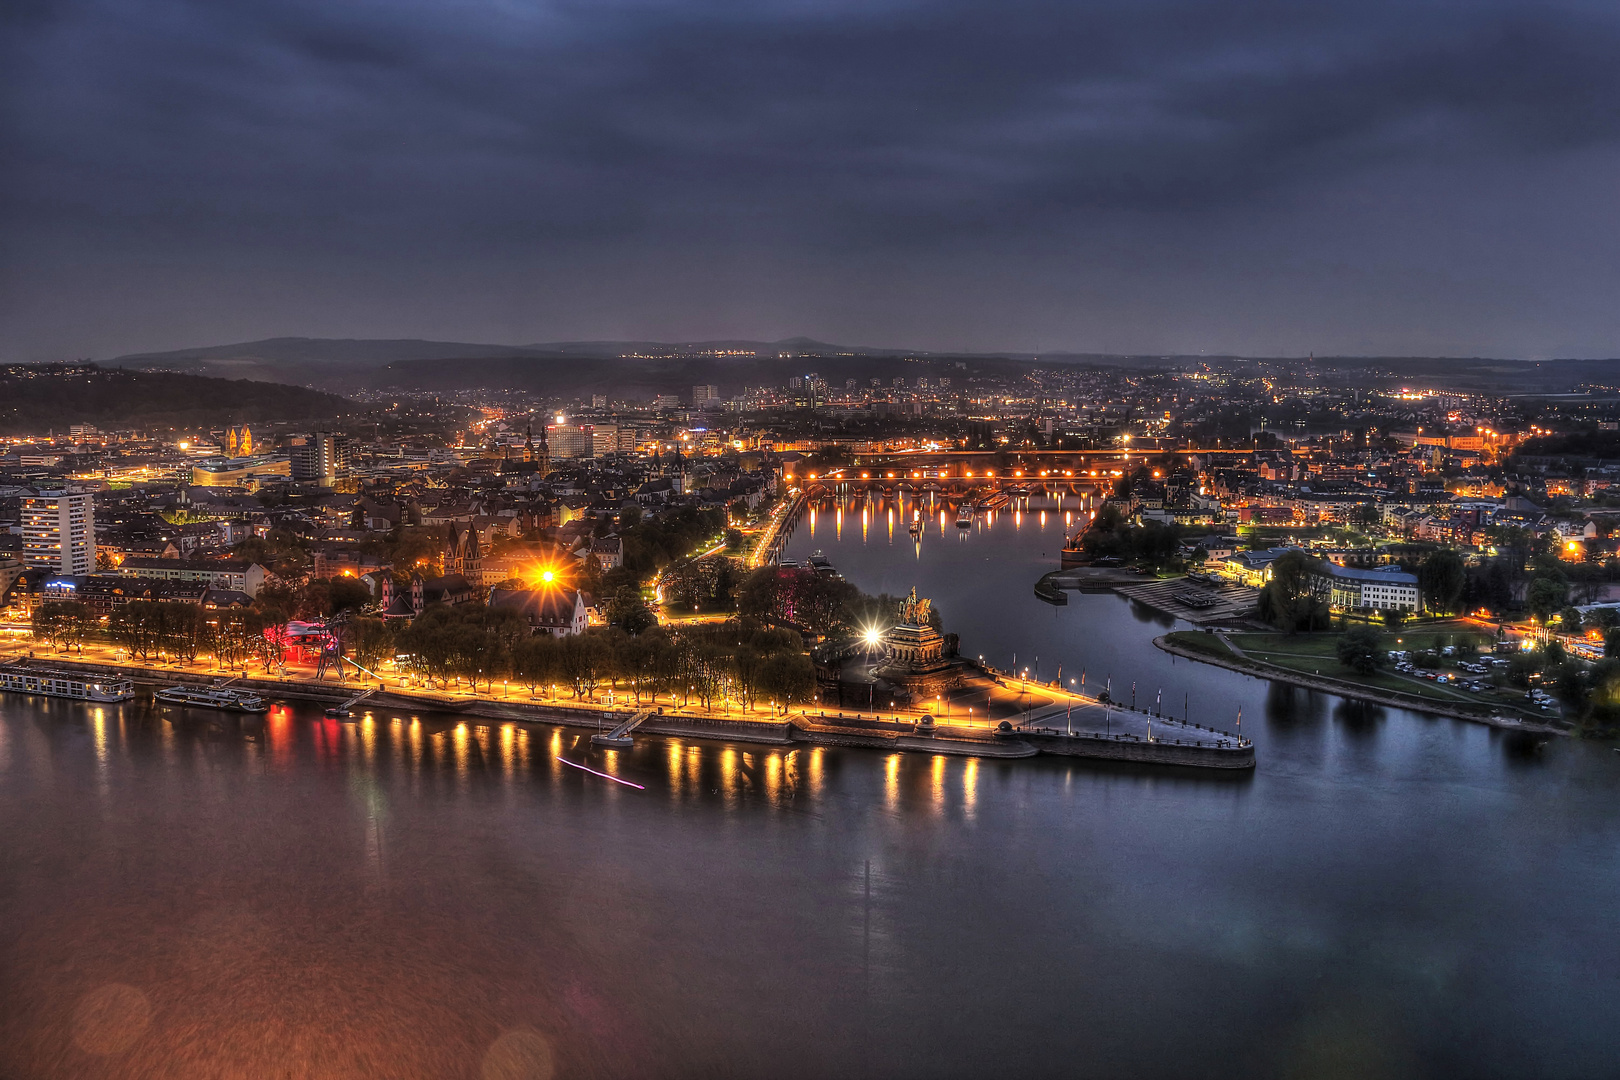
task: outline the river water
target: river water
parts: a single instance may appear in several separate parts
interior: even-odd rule
[[[0,1077],[666,1077],[670,1076],[1577,1077],[1614,1075],[1620,1058],[1620,756],[1604,745],[1529,740],[1458,721],[1353,706],[1167,657],[1149,643],[1167,627],[1114,595],[1077,596],[1053,609],[1029,592],[1062,543],[1057,513],[1003,514],[968,531],[934,527],[919,546],[854,508],[799,525],[788,554],[822,550],[864,590],[930,595],[969,654],[1097,679],[1225,727],[1240,707],[1260,760],[1252,777],[1215,776],[1046,759],[1000,762],[640,739],[633,752],[594,752],[572,732],[381,713],[349,725],[283,706],[258,723],[137,703],[108,709],[0,694]],[[566,767],[560,758],[587,765],[639,788]]]

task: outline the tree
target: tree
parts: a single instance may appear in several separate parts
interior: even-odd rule
[[[351,619],[347,625],[347,641],[352,659],[364,668],[373,669],[383,660],[393,655],[394,635],[391,627],[382,619],[362,617]]]
[[[765,621],[780,622],[798,626],[817,634],[827,634],[845,623],[847,613],[854,608],[860,597],[859,591],[849,582],[807,569],[787,569],[771,566],[756,571],[744,580],[738,592],[738,609],[742,614]]]
[[[372,603],[373,597],[369,588],[356,578],[339,576],[331,579],[328,586],[329,598],[329,606],[327,612],[333,614],[346,610],[357,611]]]
[[[1578,608],[1572,606],[1563,608],[1559,615],[1562,632],[1570,634],[1577,634],[1583,629],[1583,617]]]
[[[217,658],[221,666],[234,667],[244,662],[250,655],[258,629],[253,623],[252,613],[246,608],[226,608],[209,613],[206,618],[205,647],[211,650]]]
[[[34,638],[39,641],[55,645],[62,631],[64,603],[59,601],[45,601],[38,604],[31,617],[31,631]]]
[[[1328,605],[1312,593],[1312,579],[1317,571],[1317,562],[1303,551],[1288,551],[1273,561],[1270,566],[1271,578],[1262,590],[1259,604],[1260,616],[1288,634],[1326,629],[1331,621]]]
[[[788,704],[812,700],[815,692],[815,674],[813,666],[807,654],[776,653],[766,661],[762,674],[762,690],[785,711]]]
[[[529,638],[519,643],[514,650],[512,667],[515,677],[530,689],[532,695],[539,686],[555,682],[560,676],[560,664],[559,639],[546,635]]]
[[[1551,576],[1538,576],[1531,581],[1526,594],[1526,602],[1532,613],[1543,622],[1547,621],[1553,612],[1565,606],[1568,599],[1568,584]]]
[[[668,670],[672,663],[673,650],[668,634],[654,625],[638,636],[628,638],[622,645],[619,668],[622,674],[631,681],[632,691],[639,707],[643,694],[656,694],[664,687]]]
[[[1421,566],[1418,574],[1419,584],[1425,607],[1430,611],[1449,614],[1459,611],[1468,577],[1465,563],[1459,554],[1450,550],[1441,550],[1431,553]]]
[[[1369,627],[1361,626],[1347,631],[1337,642],[1337,653],[1340,663],[1359,674],[1368,675],[1377,670],[1387,656],[1381,646],[1381,639],[1378,632]]]
[[[1589,628],[1596,628],[1606,632],[1614,628],[1620,621],[1620,615],[1614,608],[1606,607],[1599,607],[1587,612],[1583,619],[1583,625]]]
[[[610,659],[607,648],[599,635],[593,632],[562,637],[559,649],[560,673],[571,685],[576,698],[591,693],[607,672]]]
[[[643,599],[640,588],[634,585],[626,585],[618,588],[609,598],[605,611],[609,623],[619,627],[631,635],[639,635],[657,624],[657,617]]]
[[[187,663],[192,663],[209,639],[210,629],[200,607],[190,603],[170,603],[159,605],[163,609],[163,622],[165,634],[165,647],[168,652]]]
[[[31,625],[33,636],[38,639],[47,641],[59,649],[82,643],[88,635],[94,623],[88,607],[80,601],[66,600],[62,601],[44,601],[35,608]]]

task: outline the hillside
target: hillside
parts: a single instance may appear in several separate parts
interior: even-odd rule
[[[661,392],[688,393],[694,383],[715,383],[728,393],[744,385],[778,385],[793,374],[814,371],[840,386],[843,380],[945,374],[965,363],[971,373],[1008,375],[1038,367],[1099,366],[1144,369],[1208,366],[1248,377],[1274,377],[1279,366],[1291,374],[1327,376],[1339,384],[1370,388],[1397,388],[1410,379],[1429,387],[1517,394],[1545,394],[1620,387],[1620,361],[1565,359],[1535,362],[1512,359],[1411,357],[1261,357],[1068,353],[948,353],[834,344],[801,337],[768,342],[742,339],[679,342],[584,340],[508,345],[402,339],[327,339],[290,337],[157,353],[130,354],[112,362],[125,367],[318,386],[339,393],[386,388],[433,392],[500,387],[561,396],[606,392],[627,399]]]
[[[324,419],[353,411],[354,405],[343,398],[300,387],[244,380],[231,380],[184,374],[116,369],[90,364],[65,365],[13,365],[0,367],[0,434],[29,434],[62,429],[73,423],[90,423],[103,428],[162,428],[233,423]]]
[[[118,367],[181,372],[222,378],[315,385],[333,390],[363,385],[354,376],[396,362],[440,360],[450,358],[482,359],[545,356],[543,348],[405,339],[330,339],[289,337],[163,352],[126,354],[108,362]]]

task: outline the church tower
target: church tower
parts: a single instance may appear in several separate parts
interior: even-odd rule
[[[537,464],[537,473],[542,479],[550,473],[550,464],[549,443],[544,423],[543,422],[536,460]]]
[[[475,587],[481,583],[481,548],[477,529],[470,524],[463,536],[461,571]]]
[[[449,527],[449,532],[443,556],[443,565],[442,574],[446,576],[463,573],[462,540],[457,524],[452,522]]]

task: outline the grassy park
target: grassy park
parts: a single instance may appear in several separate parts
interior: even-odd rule
[[[1546,714],[1525,707],[1524,690],[1499,685],[1481,693],[1396,671],[1388,665],[1366,674],[1357,672],[1339,661],[1340,632],[1288,634],[1267,632],[1224,632],[1179,631],[1167,635],[1168,642],[1218,662],[1252,661],[1301,674],[1349,684],[1369,690],[1397,693],[1451,705],[1472,705],[1546,718]],[[1451,645],[1466,657],[1495,640],[1493,635],[1477,625],[1458,620],[1448,620],[1379,633],[1379,647],[1384,650],[1406,650],[1413,653],[1440,650]]]

